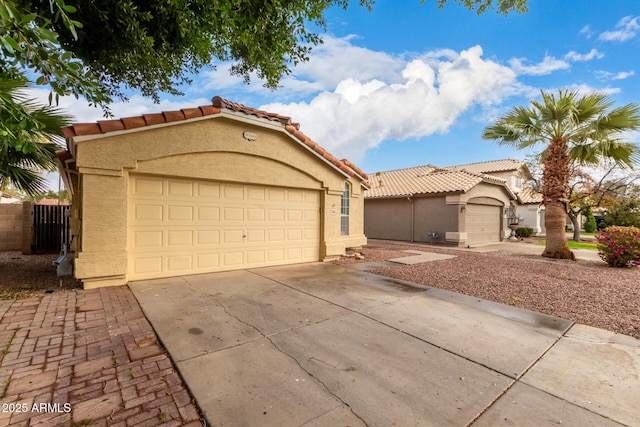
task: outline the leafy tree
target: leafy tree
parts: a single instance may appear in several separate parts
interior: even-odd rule
[[[607,226],[631,226],[640,227],[640,197],[635,197],[631,196],[631,197],[626,198],[615,205],[604,214],[604,221]]]
[[[569,201],[569,208],[567,215],[573,226],[573,233],[572,240],[580,242],[580,216],[588,217],[588,212],[595,208],[611,208],[619,204],[627,195],[630,189],[634,188],[634,183],[640,181],[640,174],[636,172],[632,173],[616,164],[603,163],[594,168],[585,168],[578,163],[579,159],[573,159],[570,165],[568,197]],[[541,156],[529,156],[525,161],[529,175],[525,177],[527,185],[537,192],[542,193],[542,161]],[[589,231],[584,223],[585,231]]]
[[[48,86],[51,90],[50,103],[61,96],[72,95],[78,98],[82,96],[91,104],[105,106],[111,101],[100,82],[91,70],[85,66],[72,52],[60,49],[57,33],[52,28],[52,21],[21,7],[12,1],[0,0],[0,70],[4,75],[4,79],[27,80],[27,72],[35,77],[35,84]],[[73,6],[66,5],[60,0],[50,2],[50,10],[58,16],[58,20],[68,27],[70,34],[76,35],[75,28],[82,25],[71,19],[67,14],[76,10]]]
[[[215,59],[235,62],[230,71],[249,82],[252,73],[265,80],[267,87],[276,88],[281,78],[290,72],[290,66],[307,60],[312,47],[322,42],[320,35],[308,29],[310,22],[321,30],[326,29],[323,13],[331,6],[348,7],[349,0],[181,0],[158,1],[138,0],[75,0],[66,6],[62,0],[14,0],[16,11],[35,12],[32,22],[57,34],[62,52],[71,52],[84,66],[85,78],[96,77],[105,96],[125,98],[123,88],[135,89],[158,102],[160,92],[179,94],[177,86],[190,82],[190,75],[209,65]],[[499,13],[526,12],[526,0],[453,0],[469,9],[483,13],[495,7]],[[357,0],[360,5],[371,8],[376,0]],[[448,0],[436,0],[441,8]]]
[[[576,259],[568,247],[565,231],[566,215],[570,208],[569,189],[570,167],[573,159],[580,164],[597,164],[604,158],[610,159],[619,165],[631,167],[638,159],[638,150],[635,144],[620,141],[621,132],[640,128],[640,109],[635,103],[612,109],[614,103],[604,94],[595,93],[581,95],[576,91],[560,90],[556,93],[541,92],[542,101],[532,100],[530,109],[517,105],[509,113],[498,119],[494,125],[485,127],[482,135],[484,139],[494,140],[497,144],[514,146],[519,149],[528,148],[543,143],[547,145],[542,154],[543,168],[542,191],[545,209],[546,246],[542,256],[553,258]]]

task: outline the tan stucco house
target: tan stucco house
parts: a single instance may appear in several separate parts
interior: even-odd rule
[[[300,131],[291,118],[254,109],[215,96],[211,105],[86,124],[75,124],[63,129],[68,149],[57,153],[60,168],[67,188],[72,194],[72,250],[76,252],[74,275],[83,281],[85,288],[122,284],[136,280],[324,260],[343,255],[347,248],[366,244],[363,223],[366,174],[348,161],[337,159]]]
[[[516,201],[516,197],[507,184],[505,179],[462,169],[441,168],[428,165],[369,174],[370,188],[365,191],[365,233],[369,238],[386,239],[439,244],[462,247],[473,246],[501,241],[509,235],[507,216],[512,205]]]
[[[526,185],[526,181],[532,176],[525,162],[515,159],[501,159],[497,160],[450,166],[446,168],[456,170],[466,170],[477,173],[485,174],[504,179],[508,187],[517,195],[517,201],[513,204],[514,210],[511,214],[517,218],[519,226],[532,228],[534,235],[545,234],[544,219],[545,208],[544,208],[542,195]]]

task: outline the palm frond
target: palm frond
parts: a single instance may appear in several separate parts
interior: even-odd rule
[[[43,105],[32,99],[28,99],[23,91],[28,81],[24,78],[15,78],[4,73],[0,72],[0,126],[4,132],[0,140],[0,179],[4,182],[10,182],[15,187],[31,195],[46,189],[46,181],[39,175],[43,171],[49,171],[55,169],[55,151],[60,148],[59,141],[62,134],[61,128],[69,123],[69,117],[56,107]]]

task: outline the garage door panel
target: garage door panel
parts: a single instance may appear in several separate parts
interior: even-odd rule
[[[197,220],[200,222],[208,222],[206,221],[219,222],[220,220],[220,207],[199,206],[197,210]]]
[[[199,270],[207,270],[214,269],[218,268],[220,264],[219,261],[219,255],[216,251],[216,253],[208,253],[198,254],[196,257],[196,268]]]
[[[141,203],[136,205],[134,211],[134,221],[139,223],[142,221],[150,221],[154,222],[158,221],[162,221],[164,216],[164,207],[161,205],[156,204],[156,205]]]
[[[135,181],[134,186],[135,193],[139,196],[147,195],[156,196],[161,196],[163,193],[163,182],[153,178],[148,178],[140,177]]]
[[[277,263],[281,262],[285,260],[285,253],[284,249],[280,248],[276,249],[269,249],[267,252],[268,261],[272,263]]]
[[[167,220],[172,223],[184,221],[193,222],[193,208],[194,207],[190,206],[171,205],[167,207]]]
[[[220,230],[197,230],[197,245],[201,246],[206,245],[216,245],[220,243]]]
[[[148,274],[153,275],[159,274],[162,272],[163,258],[162,256],[157,256],[153,257],[148,257],[134,258],[132,262],[133,264],[132,268],[135,275],[144,275]]]
[[[223,242],[221,243],[228,244],[241,244],[243,241],[243,230],[224,230],[223,233]]]
[[[247,212],[246,218],[247,216],[247,221],[256,221],[263,222],[265,219],[265,209],[263,208],[251,208],[247,210],[246,214]]]
[[[285,199],[285,192],[283,189],[279,189],[271,188],[272,189],[268,189],[268,200],[270,201],[279,202],[283,202]]]
[[[253,201],[265,201],[266,199],[266,189],[264,188],[250,187],[247,190],[247,199]]]
[[[171,230],[167,232],[168,238],[167,244],[172,247],[181,246],[189,246],[189,247],[193,245],[193,230]]]
[[[265,261],[265,250],[257,250],[253,251],[247,251],[247,261],[246,259],[247,264],[263,264]]]
[[[227,252],[223,254],[223,267],[230,267],[243,266],[243,252],[238,251],[236,252]]]
[[[257,229],[255,230],[248,230],[247,233],[247,242],[251,243],[255,243],[264,244],[266,240],[265,237],[265,230],[263,229]]]
[[[283,229],[271,229],[269,230],[268,231],[268,242],[273,243],[279,242],[283,242],[285,239],[285,230]]]
[[[197,190],[196,193],[201,199],[210,200],[216,200],[220,198],[220,184],[214,183],[196,183]]]
[[[156,248],[161,248],[163,245],[163,237],[164,233],[161,231],[137,231],[133,234],[135,245],[139,247]]]
[[[224,197],[228,200],[244,200],[244,186],[239,185],[235,185],[225,184],[224,187]]]
[[[169,180],[167,189],[168,195],[173,197],[180,196],[184,196],[191,197],[193,194],[193,183],[185,181],[179,180],[181,181],[175,180]]]
[[[178,255],[174,256],[167,256],[167,272],[178,273],[188,272],[193,269],[192,256],[190,255]]]
[[[288,189],[264,186],[247,185],[130,175],[129,251],[130,255],[129,279],[133,280],[193,273],[202,273],[232,269],[310,261],[317,261],[319,257],[320,236],[319,191]]]
[[[285,210],[281,209],[269,209],[268,212],[268,220],[273,222],[284,221],[285,217]]]

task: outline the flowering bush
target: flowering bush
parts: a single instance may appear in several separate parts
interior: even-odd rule
[[[627,267],[640,265],[640,228],[634,227],[626,227],[612,226],[601,231],[597,238],[598,242],[597,246],[600,257],[612,267]]]

